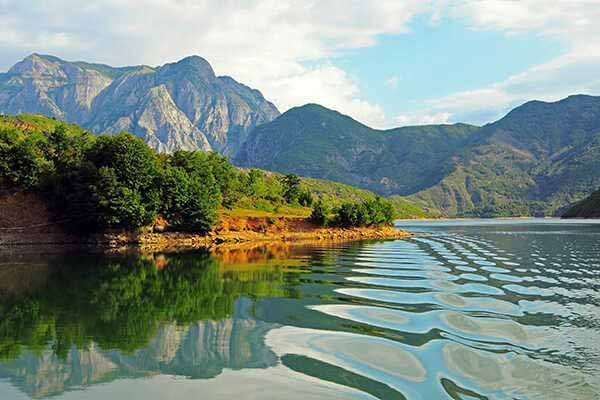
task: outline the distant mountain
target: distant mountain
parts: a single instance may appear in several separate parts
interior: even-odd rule
[[[315,104],[307,105],[291,109],[272,122],[256,127],[235,157],[234,162],[242,166],[249,166],[338,181],[369,189],[385,195],[396,194],[404,195],[414,193],[434,185],[449,173],[444,167],[451,156],[466,145],[478,127],[463,124],[408,127],[384,131],[372,129],[340,113]]]
[[[187,57],[180,61],[155,68],[140,66],[116,68],[105,65],[82,62],[68,62],[52,56],[33,54],[16,64],[6,73],[0,75],[0,112],[10,114],[37,113],[79,124],[97,133],[108,132],[129,131],[144,139],[154,148],[160,151],[172,151],[178,149],[214,150],[227,155],[234,154],[251,130],[258,125],[272,120],[280,114],[275,106],[264,98],[260,92],[237,82],[229,77],[217,77],[207,61],[197,56]]]
[[[591,195],[587,198],[579,202],[567,210],[562,216],[565,218],[600,218],[600,189]]]
[[[409,196],[421,205],[453,216],[554,215],[587,196],[600,185],[600,97],[577,95],[552,103],[533,101],[516,108],[499,121],[480,127],[463,124],[416,126],[385,130],[375,130],[335,111],[313,104],[293,108],[282,114],[258,92],[227,77],[217,77],[207,61],[196,56],[159,67],[138,66],[115,68],[106,65],[65,61],[55,57],[32,54],[0,76],[0,114],[39,113],[82,125],[96,133],[129,131],[143,138],[155,149],[168,152],[178,149],[213,150],[230,157],[238,165],[337,181],[371,190],[380,194]]]
[[[552,103],[533,101],[516,108],[500,120],[481,128],[472,139],[471,143],[453,157],[447,169],[453,171],[436,185],[412,197],[444,210],[451,215],[479,216],[518,215],[554,215],[563,207],[585,197],[600,185],[600,97],[577,95]]]
[[[238,164],[340,181],[388,195],[394,194],[409,195],[422,205],[441,210],[450,216],[552,215],[565,206],[583,198],[600,185],[600,97],[578,95],[553,103],[533,101],[516,108],[499,121],[480,128],[464,124],[405,127],[383,131],[374,130],[340,113],[312,104],[289,110],[273,121],[257,127],[250,135],[233,160]]]

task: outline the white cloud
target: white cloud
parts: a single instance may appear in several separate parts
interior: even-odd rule
[[[360,92],[358,87],[352,80],[345,71],[330,64],[324,64],[317,67],[307,68],[301,71],[286,76],[282,75],[279,79],[264,83],[265,91],[273,93],[273,98],[275,102],[285,109],[298,105],[309,103],[317,103],[329,108],[338,110],[374,127],[383,127],[386,123],[386,118],[383,109],[379,106],[360,99]]]
[[[33,52],[49,53],[65,58],[109,63],[113,65],[142,64],[158,65],[197,53],[210,61],[218,74],[226,74],[260,90],[282,110],[308,102],[316,102],[350,115],[365,123],[379,127],[387,125],[453,121],[482,122],[490,121],[513,106],[530,99],[554,100],[576,92],[600,94],[600,44],[600,8],[597,0],[555,1],[550,6],[546,0],[503,1],[499,0],[466,1],[462,0],[383,0],[373,1],[349,0],[258,0],[250,1],[169,0],[55,0],[51,2],[12,0],[0,0],[0,70],[5,70],[21,58]],[[447,17],[460,19],[476,30],[498,30],[510,35],[533,32],[562,40],[568,50],[561,56],[489,86],[429,100],[420,110],[394,118],[386,118],[381,105],[365,99],[358,82],[344,70],[327,62],[330,57],[346,50],[374,45],[380,35],[409,32],[407,25],[415,15],[429,12],[433,24]],[[391,89],[398,86],[398,77],[390,76],[385,82]]]
[[[447,124],[451,120],[452,114],[448,112],[440,112],[433,114],[416,114],[402,115],[396,116],[394,121],[396,126],[426,125],[437,124]]]
[[[600,20],[600,8],[597,1],[557,1],[550,5],[544,0],[503,1],[495,0],[484,0],[476,2],[440,1],[449,9],[449,14],[455,17],[466,18],[474,29],[489,30],[499,30],[509,35],[516,35],[527,32],[533,32],[562,40],[567,48],[565,53],[548,62],[537,65],[497,83],[479,89],[459,92],[440,98],[430,100],[420,114],[429,114],[450,113],[452,121],[463,121],[475,123],[485,123],[499,118],[511,108],[532,99],[551,101],[555,101],[572,94],[584,93],[589,94],[600,94],[600,24],[592,22]]]
[[[57,0],[50,2],[25,2],[21,0],[0,0],[0,68],[5,69],[30,52],[50,53],[67,59],[82,59],[115,65],[134,64],[157,65],[197,53],[210,61],[218,74],[226,74],[262,91],[268,99],[272,99],[283,110],[306,101],[318,102],[346,113],[368,124],[381,125],[385,117],[380,106],[367,101],[362,97],[357,84],[343,70],[324,63],[329,56],[344,49],[374,45],[379,34],[406,32],[408,20],[430,6],[419,0],[366,2],[359,0],[308,0],[215,1],[203,0],[92,0],[83,3],[79,0]]]

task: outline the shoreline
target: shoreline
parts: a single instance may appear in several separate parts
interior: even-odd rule
[[[345,242],[361,240],[371,240],[400,239],[412,236],[414,234],[392,227],[336,228],[317,228],[299,231],[259,232],[250,230],[236,231],[230,231],[218,233],[212,231],[206,235],[178,232],[150,233],[133,234],[124,232],[103,234],[99,241],[92,243],[93,246],[112,250],[135,248],[145,251],[156,251],[205,248],[209,249],[230,248],[278,243],[303,244],[312,243]]]
[[[393,226],[348,228],[340,227],[324,227],[316,226],[305,217],[289,216],[266,217],[248,216],[232,216],[222,215],[213,229],[205,235],[201,234],[167,230],[164,225],[157,224],[133,231],[115,230],[83,236],[72,233],[64,223],[53,221],[49,218],[37,218],[25,226],[14,226],[0,229],[0,248],[27,246],[59,246],[114,252],[130,249],[139,249],[143,251],[154,251],[204,248],[233,247],[246,244],[261,244],[273,242],[288,242],[292,243],[313,242],[399,239],[414,235]]]

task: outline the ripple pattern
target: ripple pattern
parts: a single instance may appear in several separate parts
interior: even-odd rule
[[[584,235],[561,226],[562,232],[555,233],[555,226],[546,226],[512,231],[510,225],[504,229],[464,229],[460,232],[438,227],[408,240],[372,243],[335,249],[323,249],[322,257],[330,261],[313,270],[314,284],[335,301],[321,302],[307,306],[312,312],[336,318],[337,324],[332,330],[352,331],[353,338],[319,330],[290,332],[287,340],[278,340],[279,347],[293,340],[296,347],[292,352],[301,353],[386,384],[403,398],[485,398],[600,399],[600,228]],[[377,338],[377,344],[372,345],[362,337]],[[313,346],[310,338],[318,336],[319,346]]]

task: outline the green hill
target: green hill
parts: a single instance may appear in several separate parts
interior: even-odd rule
[[[82,220],[89,227],[117,227],[133,225],[138,226],[152,222],[158,214],[171,216],[172,220],[178,220],[184,211],[173,212],[173,207],[186,207],[185,212],[195,213],[198,218],[205,214],[210,216],[210,224],[214,223],[217,205],[221,211],[225,209],[274,211],[281,210],[304,215],[310,214],[310,205],[314,199],[321,198],[334,208],[346,202],[355,203],[376,199],[373,192],[336,182],[316,179],[295,177],[294,196],[288,192],[292,189],[281,174],[258,170],[240,170],[235,168],[223,157],[216,154],[181,152],[168,155],[155,153],[140,140],[127,135],[97,136],[78,126],[37,115],[24,114],[15,117],[6,115],[0,116],[0,194],[18,191],[31,191],[42,195],[54,211],[62,215],[62,219]],[[398,218],[420,218],[430,216],[405,198],[394,198],[391,202]],[[206,197],[206,204],[197,203]],[[132,190],[136,183],[141,187]],[[87,221],[91,217],[99,220]]]
[[[380,194],[408,196],[420,206],[433,210],[442,210],[447,216],[502,216],[553,215],[566,206],[584,198],[600,185],[600,97],[578,95],[553,103],[533,101],[516,108],[500,120],[480,128],[462,124],[406,127],[383,131],[372,129],[335,111],[313,104],[291,109],[273,121],[256,128],[234,159],[237,164],[339,181],[368,189]]]
[[[435,184],[449,172],[444,170],[447,160],[458,150],[466,145],[477,127],[463,124],[408,127],[384,131],[372,129],[340,113],[315,104],[310,104],[289,110],[274,121],[260,126],[254,130],[233,160],[235,164],[342,182],[371,190],[384,195],[398,194],[407,195],[427,188]]]
[[[447,169],[452,171],[436,185],[413,196],[414,199],[444,210],[450,215],[473,216],[500,216],[555,215],[558,210],[589,195],[600,183],[600,97],[584,96],[572,96],[559,102],[551,103],[533,101],[515,109],[499,121],[485,126],[478,131],[470,145],[455,155]]]

